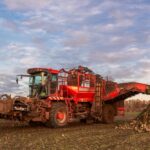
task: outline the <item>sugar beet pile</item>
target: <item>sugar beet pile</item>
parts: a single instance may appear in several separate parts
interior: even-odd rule
[[[140,133],[141,132],[150,132],[150,104],[145,108],[147,109],[145,109],[133,120],[127,123],[117,126],[116,129],[132,129]]]

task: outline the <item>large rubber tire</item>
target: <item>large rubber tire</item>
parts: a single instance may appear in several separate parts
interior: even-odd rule
[[[68,113],[66,104],[62,102],[56,102],[52,103],[52,106],[50,112],[50,117],[48,121],[46,122],[46,126],[54,128],[65,127],[68,123]],[[60,119],[59,120],[57,116],[58,114],[59,113],[63,114],[64,117]]]
[[[113,106],[114,105],[109,104],[105,104],[103,107],[102,117],[102,121],[105,123],[110,124],[114,122],[115,110]]]

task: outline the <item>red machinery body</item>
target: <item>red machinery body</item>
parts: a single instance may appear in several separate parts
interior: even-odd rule
[[[72,69],[68,71],[64,69],[59,70],[55,70],[50,68],[34,68],[28,69],[28,74],[33,74],[40,71],[45,71],[49,73],[49,74],[53,74],[57,75],[57,85],[53,93],[49,93],[46,99],[46,101],[64,101],[68,104],[71,100],[72,101],[76,104],[81,103],[91,103],[91,104],[95,102],[96,88],[96,79],[97,75],[87,68],[85,68],[81,66],[78,66],[80,67],[76,69]],[[147,92],[150,87],[149,85],[140,83],[133,82],[125,83],[118,83],[111,81],[105,80],[100,76],[99,75],[100,81],[100,98],[103,104],[104,103],[112,103],[116,105],[116,111],[125,110],[124,107],[124,103],[121,102],[127,98],[133,96],[139,93],[147,93]],[[73,79],[73,75],[74,77],[76,79]],[[49,83],[47,84],[51,84],[53,83]],[[75,80],[75,82],[72,81]]]
[[[49,95],[47,99],[50,100],[62,100],[66,99],[75,101],[75,103],[82,102],[94,102],[95,98],[95,89],[96,75],[93,73],[82,72],[82,68],[77,70],[75,70],[66,71],[63,69],[59,70],[55,70],[50,68],[46,69],[47,68],[32,68],[28,70],[28,73],[32,74],[32,73],[40,71],[48,71],[48,72],[53,74],[57,74],[58,79],[57,77],[58,82],[57,89],[56,87],[55,93]],[[127,98],[135,95],[139,93],[146,93],[150,86],[146,84],[134,82],[124,83],[118,83],[110,81],[104,80],[102,77],[101,80],[101,97],[103,101],[108,101],[117,100],[115,101],[123,100]],[[77,81],[75,85],[68,85],[68,75],[72,73],[73,71],[75,72],[76,71]],[[87,78],[83,81],[80,80],[84,80],[80,77],[83,76]],[[89,81],[90,83],[92,79],[93,85],[94,86],[89,85]],[[87,84],[81,84],[81,82],[83,82],[86,80]],[[63,75],[62,77],[62,73],[64,73]]]
[[[21,121],[25,120],[31,123],[39,121],[44,123],[48,126],[53,127],[61,127],[67,125],[67,123],[74,119],[79,119],[84,122],[88,119],[91,119],[95,121],[102,121],[106,123],[112,123],[115,115],[119,112],[124,115],[124,100],[129,97],[133,96],[140,93],[150,94],[150,86],[146,84],[138,83],[134,82],[124,83],[118,83],[111,81],[103,79],[100,75],[96,74],[92,71],[86,67],[79,66],[78,68],[74,68],[67,71],[65,69],[57,70],[50,68],[31,68],[27,70],[28,75],[20,75],[23,76],[29,77],[29,97],[22,97],[18,96],[12,99],[11,97],[6,95],[0,96],[0,117],[8,119],[11,118],[18,119]],[[6,99],[5,101],[2,99]]]
[[[132,82],[128,82],[130,83],[120,84],[115,83],[114,82],[115,88],[114,90],[109,92],[110,93],[106,93],[105,88],[106,87],[102,87],[103,89],[102,97],[103,101],[107,101],[112,100],[119,98],[119,96],[123,96],[122,99],[125,99],[136,94],[141,93],[146,93],[148,86],[148,85],[140,83]],[[78,86],[80,87],[74,86],[70,86],[62,85],[64,86],[60,86],[60,91],[67,91],[67,95],[66,93],[65,97],[71,97],[77,102],[93,102],[95,97],[95,88],[86,87]],[[59,92],[56,94],[56,98],[57,97],[61,96],[58,94]]]
[[[121,99],[125,99],[129,97],[133,96],[139,93],[146,93],[147,89],[148,86],[145,84],[133,82],[129,82],[131,83],[120,84],[114,83],[115,87],[115,89],[114,90],[107,93],[106,92],[105,86],[101,88],[103,88],[102,93],[102,97],[103,101],[108,101],[113,100],[118,98],[119,101],[119,96],[123,96],[122,97]],[[71,86],[63,85],[61,86],[60,87],[60,91],[67,91],[65,96],[63,97],[70,97],[75,100],[76,104],[78,102],[93,102],[95,99],[95,88],[88,87],[84,87],[80,86],[79,87],[75,86]],[[57,97],[61,97],[64,95],[58,94],[62,92],[57,92],[55,96]],[[50,95],[49,99],[51,97]]]

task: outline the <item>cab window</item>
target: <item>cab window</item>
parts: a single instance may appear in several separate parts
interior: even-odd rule
[[[52,74],[51,82],[52,80],[52,82],[56,82],[57,80],[57,75],[56,74]]]
[[[35,82],[34,80],[35,83],[33,84],[37,85],[41,83],[42,79],[42,77],[40,76],[35,76]]]

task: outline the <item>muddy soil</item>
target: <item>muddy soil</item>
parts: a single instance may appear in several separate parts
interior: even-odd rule
[[[121,123],[118,121],[112,125],[100,124],[86,124],[76,123],[72,124],[65,128],[54,129],[48,128],[41,126],[32,127],[26,124],[13,123],[9,121],[5,121],[1,120],[0,123],[0,149],[3,150],[18,150],[22,149],[24,150],[29,149],[39,150],[43,149],[56,150],[101,150],[99,149],[106,150],[143,150],[150,149],[150,133],[138,133],[134,131],[130,130],[125,130],[115,129],[116,124]]]

